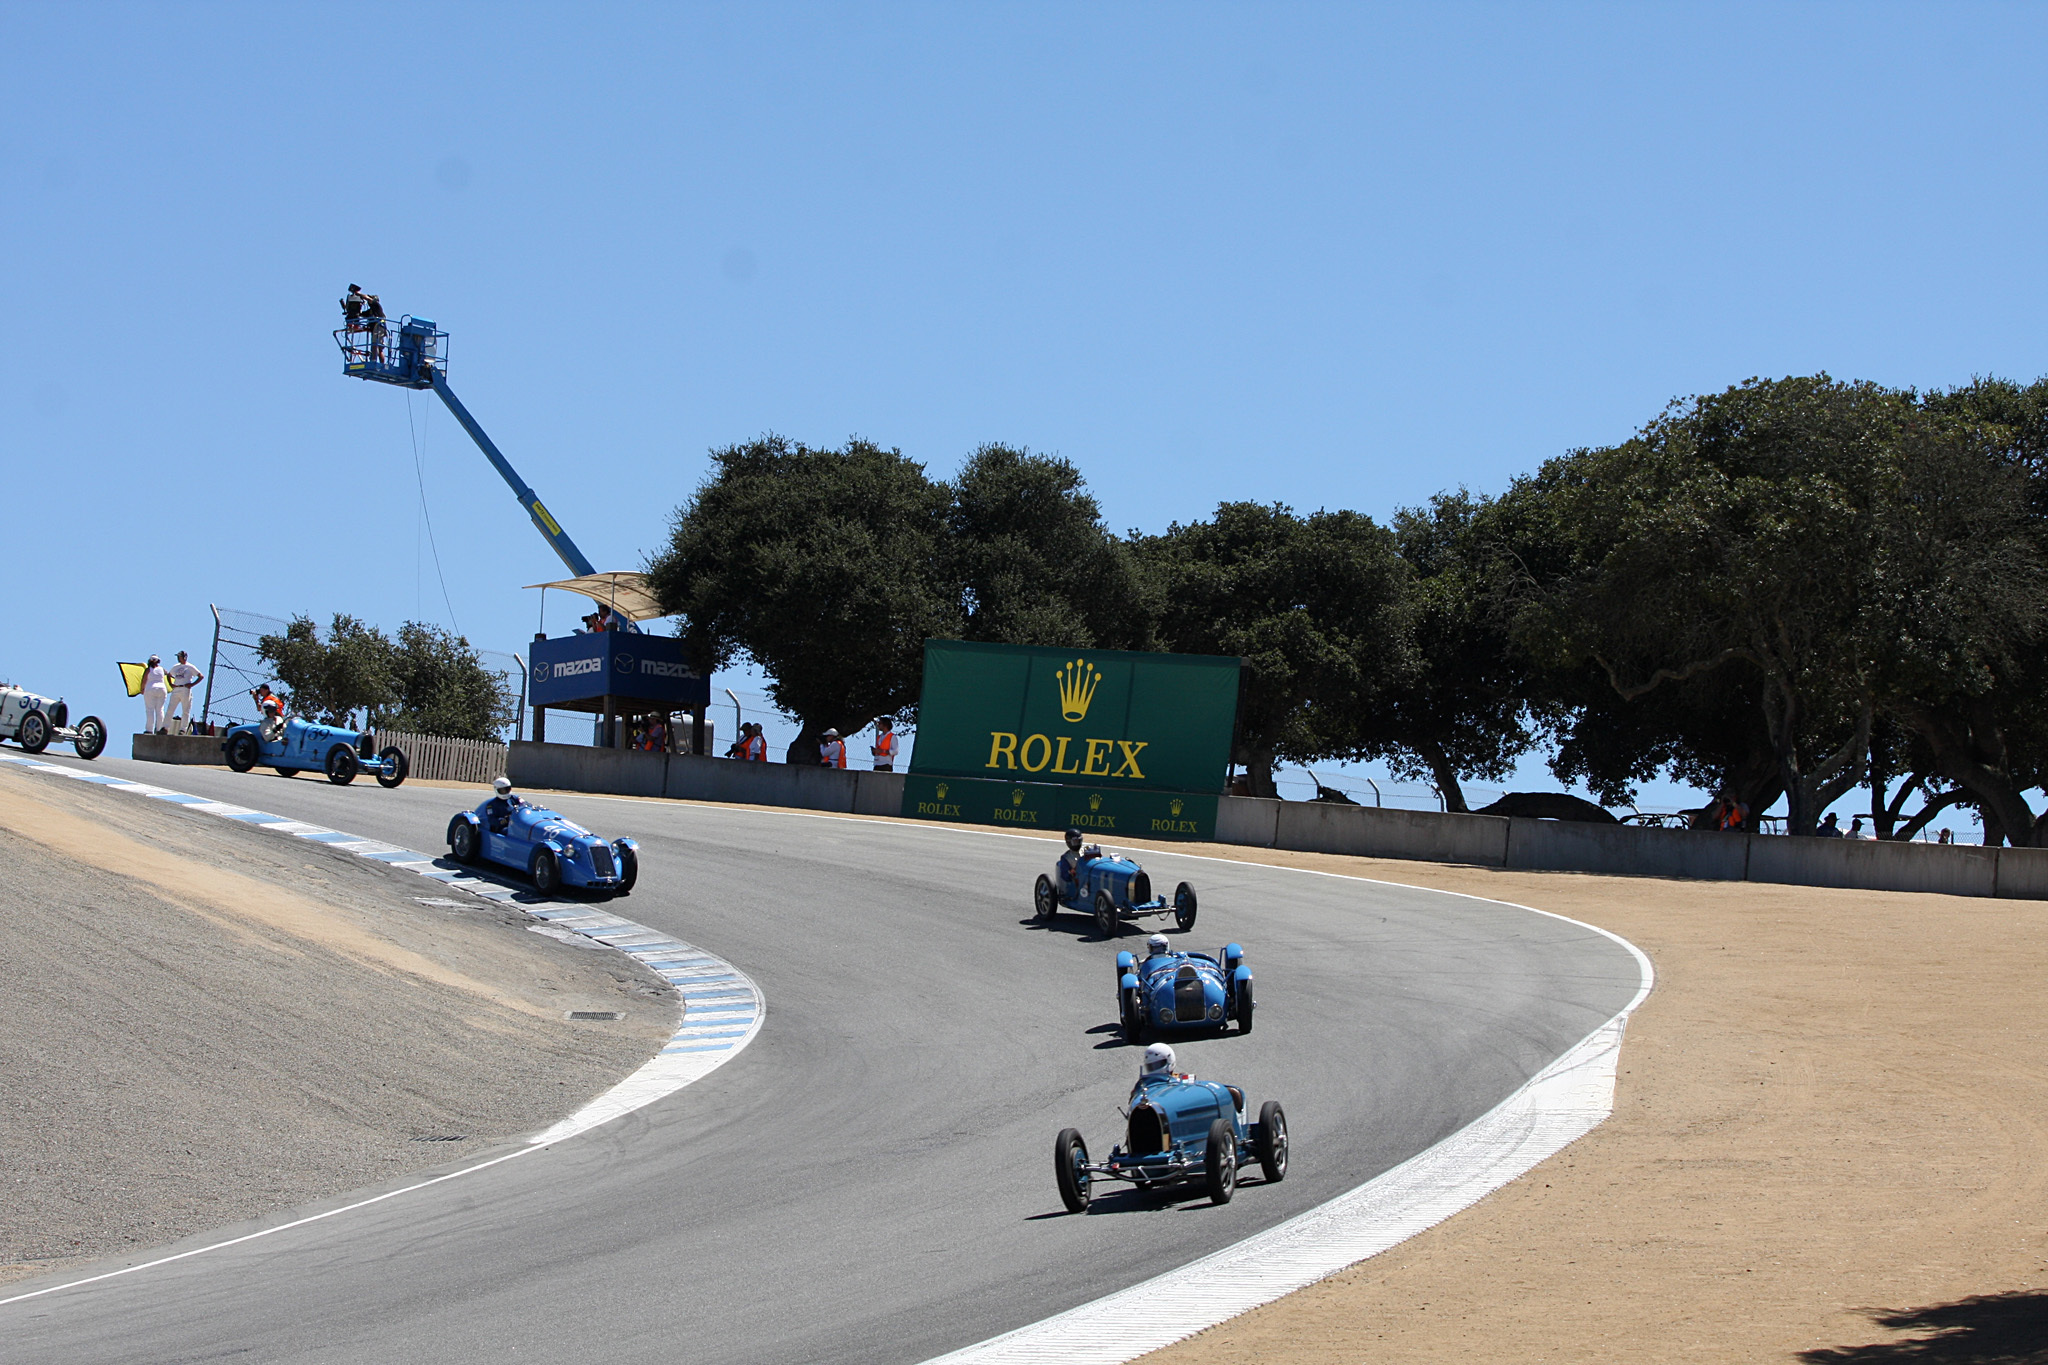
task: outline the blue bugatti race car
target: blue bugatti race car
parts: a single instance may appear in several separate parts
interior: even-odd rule
[[[1236,1191],[1239,1169],[1255,1159],[1268,1183],[1285,1178],[1289,1157],[1287,1122],[1282,1106],[1275,1099],[1265,1102],[1256,1121],[1247,1123],[1241,1089],[1166,1071],[1141,1076],[1129,1100],[1125,1141],[1112,1148],[1106,1161],[1092,1163],[1084,1140],[1075,1128],[1062,1129],[1055,1142],[1056,1180],[1066,1209],[1079,1214],[1089,1207],[1096,1179],[1127,1180],[1142,1189],[1200,1179],[1213,1203],[1227,1203]]]
[[[397,788],[409,773],[409,759],[396,745],[375,752],[373,734],[292,719],[279,723],[274,718],[264,725],[244,724],[231,727],[221,737],[226,765],[235,772],[247,772],[259,765],[273,767],[280,775],[291,776],[307,769],[323,771],[330,781],[340,786],[351,783],[360,771],[371,773],[385,788]]]
[[[1093,915],[1099,931],[1106,937],[1117,934],[1120,922],[1145,916],[1172,914],[1180,930],[1192,929],[1197,916],[1197,896],[1188,882],[1178,883],[1171,900],[1155,895],[1150,878],[1136,860],[1105,852],[1098,845],[1088,845],[1062,857],[1053,875],[1039,874],[1033,892],[1035,918],[1048,922],[1061,907]]]
[[[453,859],[462,863],[490,862],[529,873],[537,890],[548,895],[564,887],[587,889],[619,895],[629,893],[637,880],[638,842],[628,837],[608,842],[552,810],[514,798],[502,804],[495,796],[473,810],[459,812],[452,818],[446,834]]]
[[[1228,943],[1219,956],[1168,950],[1162,937],[1155,935],[1150,954],[1141,959],[1127,950],[1116,955],[1120,1027],[1129,1042],[1139,1043],[1146,1029],[1161,1030],[1221,1029],[1234,1019],[1241,1033],[1251,1032],[1254,1012],[1253,977],[1240,944]]]

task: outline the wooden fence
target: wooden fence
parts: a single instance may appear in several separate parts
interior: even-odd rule
[[[374,745],[379,752],[388,745],[396,745],[408,756],[411,777],[422,779],[485,784],[506,773],[508,749],[505,743],[422,735],[380,729],[375,732]]]

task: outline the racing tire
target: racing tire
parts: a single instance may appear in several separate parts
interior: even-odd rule
[[[1051,920],[1056,912],[1058,904],[1054,886],[1050,878],[1044,874],[1040,874],[1034,886],[1033,901],[1035,918],[1042,922]]]
[[[388,789],[400,786],[409,774],[409,760],[403,751],[394,746],[385,748],[377,757],[384,767],[376,776],[377,783]]]
[[[1094,918],[1098,929],[1104,937],[1113,937],[1118,933],[1119,923],[1115,902],[1107,891],[1098,889],[1094,901]]]
[[[561,888],[560,870],[554,854],[545,848],[535,852],[531,870],[536,890],[544,894],[553,894]]]
[[[629,894],[637,881],[638,863],[636,851],[631,848],[615,847],[614,851],[619,869],[620,881],[615,894],[622,895]]]
[[[1237,991],[1236,1011],[1239,1034],[1247,1034],[1252,1031],[1255,1011],[1255,1001],[1252,981],[1247,980]]]
[[[1205,1155],[1205,1188],[1214,1205],[1227,1204],[1234,1195],[1237,1181],[1237,1146],[1234,1126],[1228,1121],[1219,1117],[1211,1123]]]
[[[104,750],[107,736],[103,722],[97,716],[87,716],[79,722],[73,742],[76,754],[82,759],[96,759]]]
[[[451,856],[455,861],[466,864],[472,863],[477,859],[479,851],[479,837],[476,827],[467,820],[457,818],[450,827],[449,842]]]
[[[1126,1041],[1133,1045],[1142,1043],[1143,1023],[1137,988],[1123,988],[1120,992],[1120,1025]]]
[[[30,710],[21,717],[15,740],[26,753],[39,754],[45,750],[51,738],[51,727],[48,717],[40,710]]]
[[[280,777],[289,778],[295,777],[302,770],[297,768],[281,767],[277,767],[272,770]]]
[[[1085,1169],[1088,1159],[1084,1140],[1076,1129],[1068,1128],[1060,1132],[1055,1141],[1056,1178],[1063,1203],[1070,1213],[1084,1213],[1089,1206],[1092,1195],[1092,1178]]]
[[[1193,888],[1186,882],[1180,882],[1174,892],[1173,909],[1177,926],[1184,932],[1192,929],[1196,921],[1198,907],[1196,894]]]
[[[1252,1146],[1266,1182],[1276,1183],[1284,1179],[1288,1164],[1288,1137],[1284,1110],[1278,1101],[1269,1100],[1262,1107],[1259,1121],[1254,1128]]]
[[[244,731],[231,735],[226,742],[224,755],[227,766],[233,771],[239,773],[251,772],[260,755],[258,744],[254,735]]]
[[[329,781],[336,785],[349,785],[358,774],[360,763],[353,749],[338,745],[327,756],[324,770]]]

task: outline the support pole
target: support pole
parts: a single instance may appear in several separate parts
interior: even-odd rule
[[[214,676],[217,666],[221,622],[217,605],[209,603],[209,607],[215,621],[212,645],[206,677],[206,689],[202,709],[201,725],[207,725],[210,714],[210,703]]]
[[[699,707],[691,710],[692,728],[690,753],[701,756],[706,753],[705,719],[705,708]]]

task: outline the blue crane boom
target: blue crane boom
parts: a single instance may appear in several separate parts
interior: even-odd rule
[[[451,389],[445,378],[447,335],[430,320],[408,316],[400,319],[395,340],[385,318],[364,316],[335,331],[334,336],[343,353],[345,375],[408,388],[433,390],[507,483],[537,528],[575,577],[594,575],[596,570]]]

